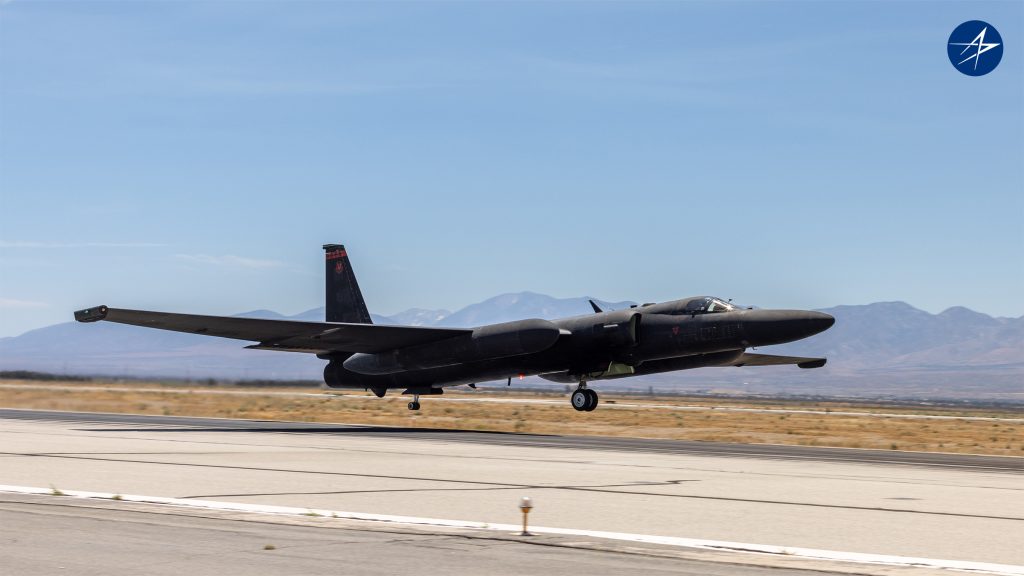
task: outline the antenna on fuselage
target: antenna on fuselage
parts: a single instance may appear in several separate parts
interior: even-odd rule
[[[590,299],[588,301],[593,309],[595,313],[602,313],[603,311],[601,307],[594,301],[594,300]]]

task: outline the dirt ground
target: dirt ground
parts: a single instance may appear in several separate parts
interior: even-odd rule
[[[1024,415],[1021,411],[963,408],[908,407],[880,404],[793,401],[772,399],[754,401],[682,396],[654,397],[601,393],[601,405],[594,412],[573,411],[565,394],[516,392],[502,390],[448,391],[442,396],[421,397],[422,411],[407,411],[408,396],[390,395],[383,399],[359,392],[334,393],[313,388],[255,388],[131,382],[47,382],[0,379],[0,407],[320,422],[553,434],[590,435],[846,447],[1024,456]]]

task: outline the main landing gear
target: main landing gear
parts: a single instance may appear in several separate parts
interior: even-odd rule
[[[409,410],[416,411],[420,410],[419,394],[414,394],[414,398],[413,401],[409,402],[407,406]]]
[[[570,398],[573,408],[578,411],[592,411],[598,406],[598,396],[596,392],[587,388],[585,382],[581,382],[577,390],[573,392]]]

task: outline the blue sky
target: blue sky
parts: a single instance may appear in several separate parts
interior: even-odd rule
[[[658,301],[709,292],[765,307],[811,308],[899,299],[935,313],[955,304],[1006,317],[1024,313],[1024,2],[632,2],[628,3],[38,2],[15,0],[0,4],[0,328],[0,337],[70,319],[74,309],[95,305],[219,314],[266,308],[292,314],[323,303],[321,243],[346,243],[371,310],[386,314],[415,307],[454,309],[503,292],[529,290],[556,295]],[[1006,45],[1001,65],[984,78],[961,75],[946,60],[946,40],[954,27],[974,18],[996,25]]]

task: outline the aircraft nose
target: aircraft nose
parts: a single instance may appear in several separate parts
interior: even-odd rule
[[[810,315],[806,320],[808,326],[814,329],[812,334],[816,334],[826,330],[835,324],[835,317],[825,313],[812,311],[807,313]]]
[[[835,320],[832,316],[821,312],[792,310],[752,310],[747,312],[743,325],[750,346],[777,344],[803,339],[826,330],[834,324]]]

